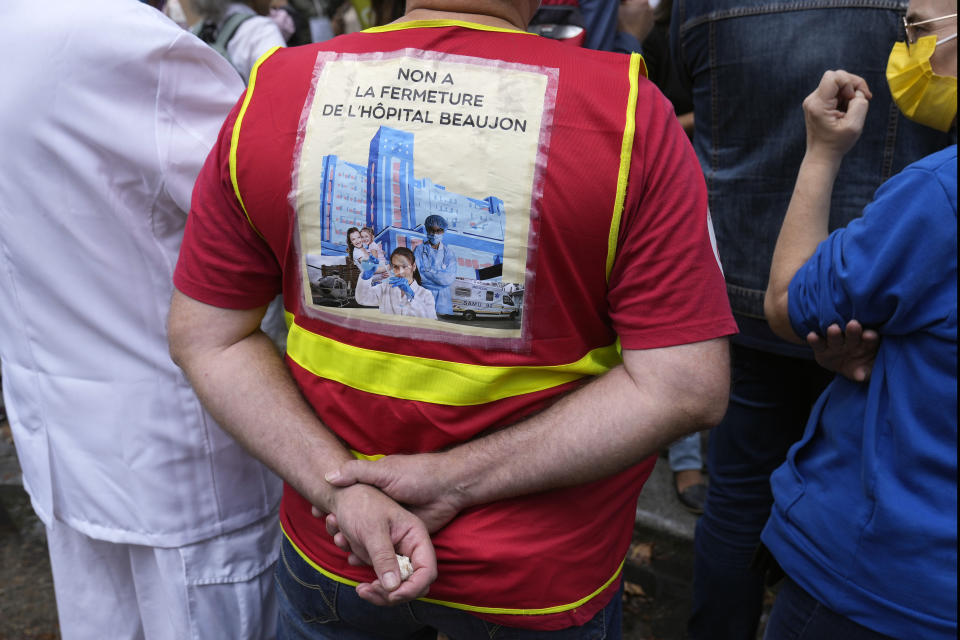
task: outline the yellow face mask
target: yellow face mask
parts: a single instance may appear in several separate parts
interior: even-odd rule
[[[944,132],[948,131],[957,113],[957,81],[955,77],[937,75],[932,70],[930,60],[938,43],[935,35],[919,38],[908,50],[904,42],[895,43],[889,57],[886,72],[887,80],[894,100],[903,113],[911,120]]]

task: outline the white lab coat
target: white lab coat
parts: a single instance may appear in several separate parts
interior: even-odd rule
[[[170,547],[188,544],[240,528],[271,514],[279,501],[280,482],[220,429],[202,408],[180,369],[169,359],[165,326],[177,257],[194,181],[223,120],[244,87],[235,70],[209,47],[150,7],[131,0],[99,0],[95,3],[54,0],[38,11],[32,0],[5,0],[0,29],[0,57],[4,87],[0,105],[0,351],[4,395],[27,491],[40,518],[49,526],[54,518],[89,536],[105,541]]]
[[[409,284],[415,295],[412,301],[399,287],[393,287],[385,277],[378,285],[373,285],[374,278],[366,280],[359,278],[357,284],[355,294],[356,301],[363,305],[378,305],[381,313],[397,315],[436,319],[435,301],[431,292],[415,282]]]

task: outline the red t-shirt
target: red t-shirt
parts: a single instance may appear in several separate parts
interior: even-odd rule
[[[706,193],[698,163],[670,105],[645,77],[641,58],[570,48],[530,34],[451,22],[419,22],[370,30],[315,45],[277,51],[260,64],[198,179],[175,281],[178,290],[202,302],[231,309],[264,305],[281,290],[291,326],[286,359],[295,380],[324,423],[361,456],[434,451],[519,421],[620,363],[619,348],[646,349],[702,341],[735,332],[720,270],[709,238]],[[610,600],[632,535],[636,498],[654,463],[653,457],[603,481],[470,508],[433,536],[440,572],[428,598],[508,626],[551,629],[583,624]],[[388,258],[412,260],[404,251],[429,240],[425,223],[430,215],[442,216],[446,229],[433,260],[416,264],[425,286],[434,285],[438,319],[393,315],[359,305],[353,296],[359,272],[350,257],[361,250],[358,231],[368,226]],[[287,485],[280,514],[285,533],[301,553],[326,575],[349,584],[372,579],[370,569],[349,566],[303,498]],[[394,274],[375,266],[374,280]],[[452,307],[441,311],[444,294]]]

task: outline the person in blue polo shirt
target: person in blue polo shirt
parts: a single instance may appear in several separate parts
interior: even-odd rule
[[[826,334],[828,326],[855,320],[881,336],[870,376],[836,377],[813,408],[805,433],[770,479],[775,503],[761,540],[786,574],[768,625],[766,638],[816,639],[957,638],[957,148],[955,143],[914,163],[882,185],[860,219],[826,236],[832,186],[844,155],[859,139],[872,93],[864,79],[844,71],[829,71],[803,104],[807,129],[807,149],[774,255],[764,308],[771,327],[783,338],[797,342],[810,333]],[[956,127],[957,27],[956,0],[912,0],[903,27],[905,41],[894,44],[885,73],[894,99],[907,117],[944,132]]]

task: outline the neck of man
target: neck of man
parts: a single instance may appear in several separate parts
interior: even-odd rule
[[[455,20],[514,30],[525,30],[532,15],[522,9],[523,2],[507,0],[408,0],[406,14],[395,22],[430,20]]]

